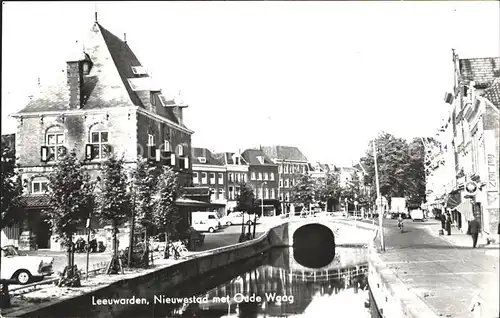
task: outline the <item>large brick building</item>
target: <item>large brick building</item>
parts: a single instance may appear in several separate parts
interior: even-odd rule
[[[249,169],[248,168],[249,177],[248,182],[254,191],[255,197],[258,201],[259,207],[264,209],[264,215],[269,216],[275,215],[280,212],[280,207],[278,197],[278,165],[273,162],[264,152],[259,149],[247,149],[242,154],[242,158],[248,163]]]
[[[59,79],[51,87],[43,87],[22,110],[12,116],[18,121],[15,142],[20,174],[25,186],[24,191],[26,208],[35,210],[22,228],[24,236],[29,238],[27,243],[30,247],[49,248],[50,232],[41,209],[46,204],[47,174],[51,172],[55,163],[73,148],[80,159],[85,159],[89,173],[94,177],[100,174],[100,164],[113,153],[124,158],[128,168],[132,168],[139,156],[146,157],[172,167],[178,172],[182,185],[189,187],[192,183],[191,144],[192,131],[183,124],[183,111],[187,106],[163,96],[161,90],[156,86],[127,43],[110,32],[96,21],[91,29],[89,42],[66,62],[66,69],[53,71],[60,74]]]
[[[290,198],[292,189],[297,181],[297,175],[300,174],[309,173],[310,169],[310,165],[307,158],[297,147],[287,146],[263,146],[261,149],[265,155],[269,157],[274,163],[278,165],[278,181],[279,185],[278,192],[278,198],[281,204],[281,210],[288,213],[290,209]]]

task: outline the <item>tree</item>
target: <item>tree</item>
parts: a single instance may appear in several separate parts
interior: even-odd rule
[[[255,194],[253,190],[248,183],[243,182],[239,184],[240,189],[239,194],[238,194],[236,199],[237,203],[236,210],[245,212],[250,213],[254,212],[254,208]]]
[[[1,181],[0,202],[1,206],[0,217],[0,230],[13,224],[22,219],[21,197],[22,193],[22,185],[18,176],[15,170],[15,150],[8,146],[2,137],[1,146],[1,173],[0,177]],[[0,293],[0,308],[5,308],[10,307],[10,298],[7,284],[0,279],[1,285],[2,287]],[[3,253],[0,253],[0,273],[1,271],[1,258]],[[0,237],[0,247],[2,246]]]
[[[326,202],[327,207],[333,204],[334,201],[338,201],[341,195],[340,178],[339,174],[336,172],[329,172],[326,176],[318,179],[316,183],[316,200],[322,202]]]
[[[78,229],[84,225],[87,218],[89,218],[95,206],[94,190],[95,186],[86,170],[84,166],[77,158],[75,150],[73,150],[54,166],[54,170],[49,176],[49,182],[48,186],[49,200],[47,212],[50,220],[53,232],[57,235],[58,239],[67,250],[68,262],[59,282],[59,286],[81,287],[80,278],[74,260],[73,238]]]
[[[377,160],[379,176],[380,194],[387,198],[390,207],[392,197],[404,197],[413,200],[422,200],[425,194],[424,150],[420,140],[416,138],[409,144],[404,139],[396,137],[387,133],[382,133],[370,143],[365,156],[360,161],[367,173],[364,179],[365,184],[375,186],[375,174],[372,142],[375,142],[377,153]]]
[[[415,204],[419,205],[425,201],[426,193],[426,187],[425,156],[425,148],[420,138],[414,138],[409,145],[409,160],[407,169],[405,170],[407,174],[407,195],[409,204]]]
[[[315,182],[309,174],[305,174],[298,176],[298,181],[293,187],[291,193],[290,201],[295,204],[302,205],[304,208],[308,208],[310,204],[314,203],[316,195],[315,190]]]
[[[168,237],[177,235],[187,229],[178,228],[182,219],[179,209],[175,203],[182,193],[182,187],[179,185],[177,173],[170,167],[159,167],[160,175],[159,173],[155,197],[156,195],[153,211],[152,220],[158,231],[163,231],[165,234],[165,240],[167,241]]]
[[[108,273],[116,274],[121,267],[120,261],[118,257],[118,247],[117,236],[120,227],[129,215],[132,209],[131,199],[131,195],[128,189],[128,183],[127,176],[125,171],[123,158],[117,159],[114,155],[104,163],[100,197],[100,208],[96,213],[98,218],[104,223],[111,223],[112,227],[113,243],[113,256],[110,263]]]

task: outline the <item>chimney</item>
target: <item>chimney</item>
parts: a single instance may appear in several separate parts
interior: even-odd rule
[[[127,43],[126,33],[124,33],[124,41],[122,42]]]
[[[79,109],[82,104],[82,99],[81,88],[83,84],[83,71],[82,54],[80,48],[75,54],[73,54],[67,62],[67,83],[69,91],[70,98],[69,99],[69,109]]]
[[[179,124],[183,124],[183,112],[182,108],[184,107],[176,105],[173,109],[174,114],[178,120]]]

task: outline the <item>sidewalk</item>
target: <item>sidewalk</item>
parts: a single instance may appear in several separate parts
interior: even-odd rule
[[[473,318],[474,317],[485,317],[490,318],[499,317],[499,267],[498,258],[490,256],[486,253],[494,250],[479,248],[473,250],[470,236],[456,232],[448,237],[438,236],[440,225],[432,223],[426,226],[408,228],[407,232],[401,233],[397,230],[386,229],[386,251],[377,254],[384,266],[390,270],[404,286],[432,309],[436,316]],[[471,312],[472,305],[478,301],[481,305]],[[420,317],[417,310],[415,317]]]
[[[435,236],[441,237],[443,239],[456,246],[463,247],[472,247],[472,238],[471,236],[461,232],[458,228],[454,227],[451,228],[451,235],[447,235],[446,231],[444,231],[444,235],[439,235],[439,231],[442,227],[440,223],[435,224],[429,224],[427,228],[430,233]],[[495,249],[499,250],[500,246],[498,242],[493,244],[487,244],[486,235],[484,234],[480,234],[478,240],[477,248],[482,248]]]

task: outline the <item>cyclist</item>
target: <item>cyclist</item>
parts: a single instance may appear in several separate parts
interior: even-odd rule
[[[399,214],[398,219],[398,229],[399,227],[402,231],[403,225],[403,219],[401,214]]]

